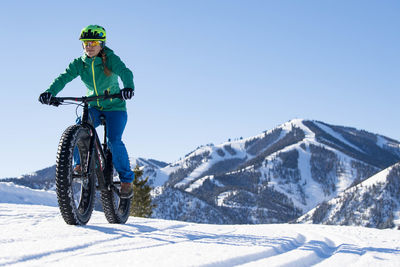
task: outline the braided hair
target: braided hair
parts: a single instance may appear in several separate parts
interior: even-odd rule
[[[106,76],[111,76],[112,72],[107,66],[106,61],[107,63],[107,57],[105,52],[104,49],[101,49],[100,53],[99,53],[102,59],[103,66],[104,68],[104,72]]]

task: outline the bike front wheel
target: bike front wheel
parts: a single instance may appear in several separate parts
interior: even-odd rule
[[[89,148],[90,144],[90,134],[88,129],[80,125],[73,125],[66,129],[61,138],[58,148],[56,170],[56,189],[59,206],[62,217],[67,224],[74,225],[84,225],[90,220],[94,205],[96,180],[95,178],[94,163],[93,159],[88,173],[85,171],[88,157],[91,152]]]

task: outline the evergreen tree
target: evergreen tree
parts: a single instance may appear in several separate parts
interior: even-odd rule
[[[143,170],[140,170],[138,165],[134,168],[135,177],[133,183],[134,197],[133,195],[130,216],[150,218],[152,213],[152,209],[156,206],[152,204],[151,196],[150,191],[151,193],[152,188],[147,184],[149,177],[144,178],[146,179],[140,179],[143,174]]]

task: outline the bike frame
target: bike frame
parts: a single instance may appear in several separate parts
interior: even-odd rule
[[[65,101],[74,101],[83,103],[83,107],[82,118],[79,124],[88,129],[90,134],[90,139],[89,150],[86,164],[85,165],[86,170],[83,170],[83,177],[88,177],[92,174],[90,172],[91,168],[92,160],[96,160],[97,166],[97,170],[96,174],[98,183],[97,188],[99,190],[112,190],[119,195],[120,195],[119,189],[115,187],[116,184],[120,184],[120,182],[107,181],[106,174],[114,171],[107,169],[109,165],[107,162],[106,152],[108,148],[107,143],[107,131],[105,117],[103,116],[100,117],[101,123],[104,127],[104,141],[103,145],[101,145],[97,132],[89,118],[89,107],[88,103],[95,100],[100,99],[121,98],[121,93],[117,94],[109,95],[108,94],[100,96],[88,97],[74,98],[76,97],[53,97],[51,100],[51,104],[57,106]]]

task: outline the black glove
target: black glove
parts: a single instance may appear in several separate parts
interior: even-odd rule
[[[39,102],[41,102],[43,104],[51,105],[50,104],[50,102],[52,95],[50,92],[45,92],[41,94],[40,93],[39,100],[38,98]]]
[[[121,90],[121,94],[123,99],[126,100],[131,99],[134,95],[134,90],[131,88],[125,88]]]

